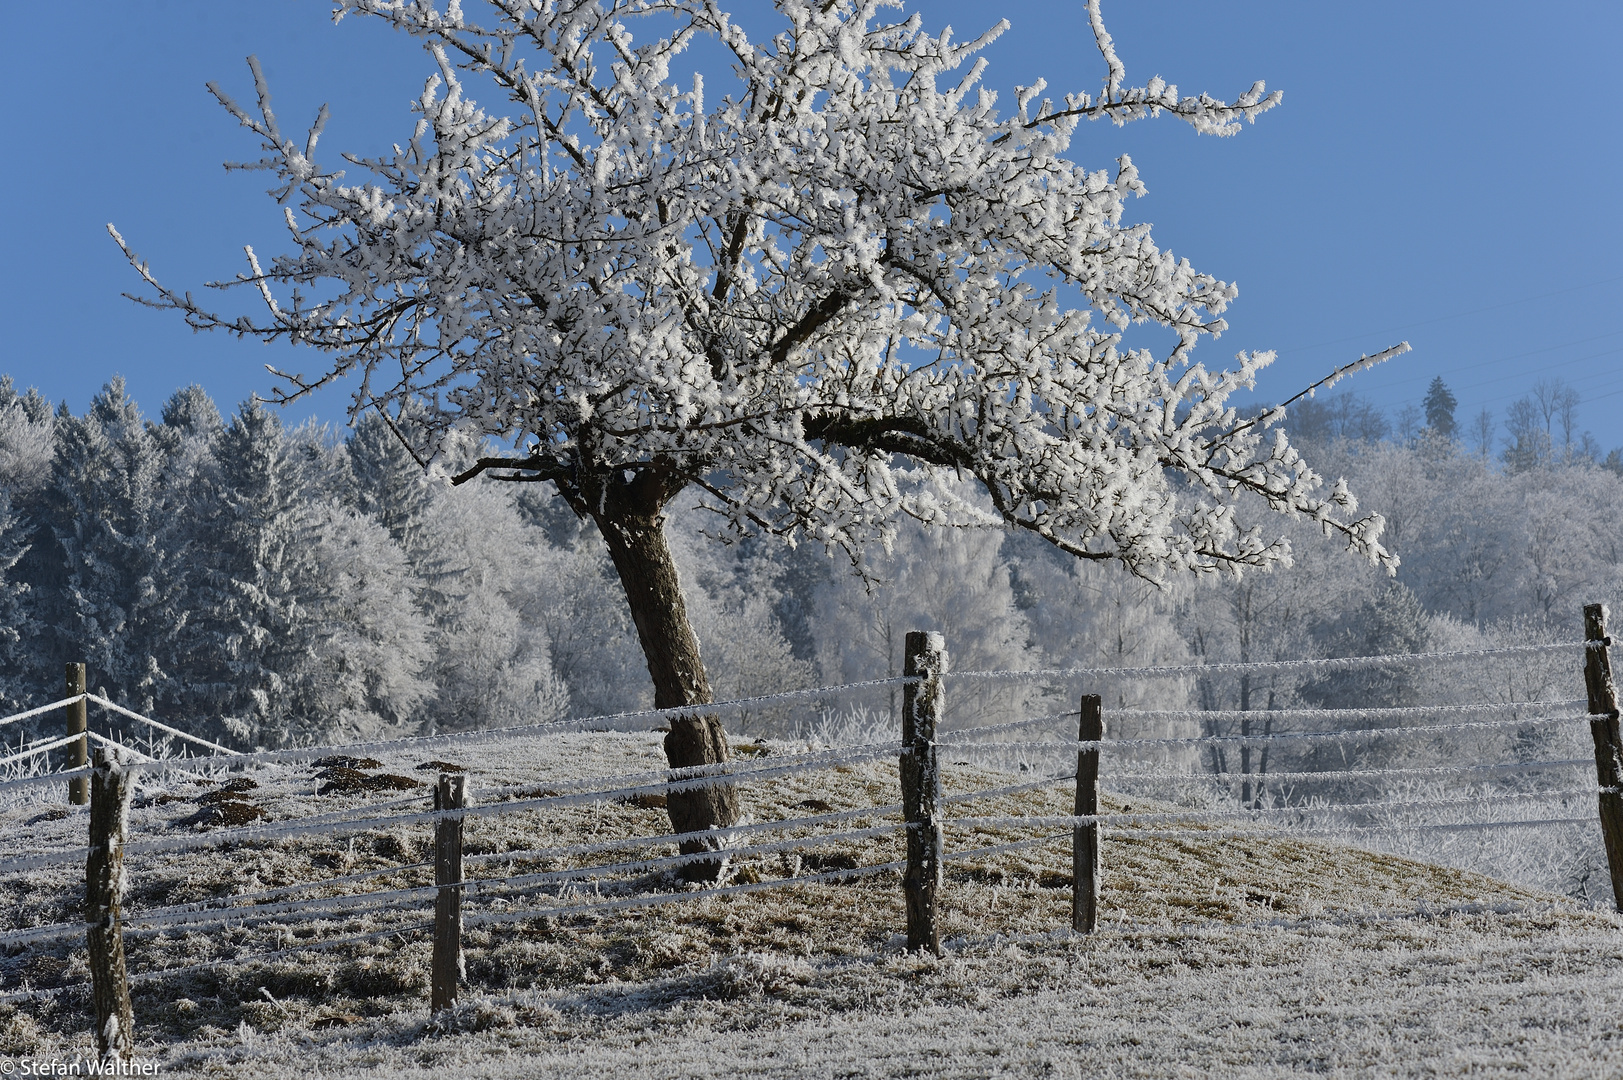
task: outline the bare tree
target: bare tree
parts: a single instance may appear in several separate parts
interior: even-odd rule
[[[1475,417],[1472,424],[1472,444],[1482,458],[1486,460],[1491,457],[1495,431],[1497,427],[1491,410],[1484,408]]]

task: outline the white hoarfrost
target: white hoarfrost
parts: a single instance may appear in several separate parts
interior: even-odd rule
[[[1285,541],[1237,523],[1233,509],[1249,492],[1277,512],[1307,517],[1369,559],[1386,562],[1379,515],[1362,516],[1343,485],[1326,488],[1275,427],[1282,410],[1246,419],[1227,403],[1273,356],[1242,352],[1231,370],[1209,371],[1190,356],[1202,336],[1218,336],[1236,289],[1157,246],[1147,225],[1123,223],[1125,201],[1146,191],[1130,158],[1091,169],[1066,157],[1082,120],[1129,121],[1168,112],[1205,134],[1228,135],[1281,100],[1259,83],[1231,102],[1183,95],[1159,78],[1131,87],[1093,1],[1089,20],[1109,73],[1103,93],[1044,97],[1042,83],[1020,89],[1009,112],[979,82],[1003,22],[965,44],[925,32],[917,16],[889,21],[887,0],[777,1],[782,31],[757,43],[711,0],[502,0],[475,14],[454,1],[340,0],[338,13],[373,16],[421,41],[438,69],[415,104],[416,131],[389,156],[351,160],[370,175],[355,183],[315,159],[324,114],[302,142],[283,133],[256,63],[256,108],[214,93],[266,149],[249,168],[271,172],[294,247],[236,278],[264,300],[261,316],[217,314],[165,286],[126,245],[157,306],[180,309],[193,326],[310,345],[332,358],[315,376],[283,372],[287,397],[354,376],[354,407],[425,416],[417,452],[429,458],[453,429],[515,447],[470,469],[552,482],[585,514],[644,476],[665,494],[697,486],[734,528],[849,546],[889,536],[902,514],[936,525],[990,520],[1029,530],[1078,557],[1117,560],[1139,574],[1270,565],[1290,556]],[[978,480],[992,510],[898,483],[896,458]],[[737,82],[718,88],[676,68],[699,37],[727,50]],[[1136,321],[1166,328],[1166,353],[1124,347],[1120,332]],[[469,91],[493,86],[506,108],[487,112]]]

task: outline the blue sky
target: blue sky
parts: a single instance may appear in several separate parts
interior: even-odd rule
[[[1188,92],[1234,97],[1258,77],[1285,92],[1284,104],[1232,139],[1203,138],[1172,120],[1083,127],[1072,156],[1093,168],[1131,152],[1151,193],[1133,208],[1165,247],[1241,287],[1228,333],[1196,354],[1214,366],[1241,349],[1278,349],[1256,396],[1279,401],[1339,364],[1407,337],[1415,352],[1344,384],[1391,411],[1418,400],[1439,373],[1459,397],[1462,422],[1487,407],[1498,417],[1538,379],[1563,378],[1583,396],[1579,422],[1607,448],[1623,445],[1623,280],[1615,46],[1623,37],[1623,5],[1611,2],[1366,2],[1106,0],[1105,17],[1134,84],[1158,73]],[[380,150],[410,133],[408,108],[432,66],[411,42],[366,19],[332,26],[324,0],[148,0],[84,9],[37,3],[11,7],[0,128],[9,168],[1,169],[0,370],[79,411],[110,376],[121,373],[150,414],[176,387],[199,381],[226,407],[270,385],[266,361],[315,372],[321,357],[189,331],[175,315],[141,309],[119,295],[138,283],[103,230],[112,220],[166,282],[190,289],[241,269],[243,242],[263,253],[281,249],[279,214],[257,174],[226,174],[220,162],[255,155],[255,145],[203,90],[208,79],[251,99],[245,55],[262,58],[285,127],[301,131],[324,100],[334,109],[322,156]],[[1103,71],[1079,2],[921,0],[926,25],[971,36],[1003,16],[1014,26],[990,51],[989,85],[1002,90],[1044,76],[1053,92],[1097,88]],[[338,389],[289,411],[341,422],[348,397]],[[761,38],[772,18],[756,0],[739,4],[745,26]]]

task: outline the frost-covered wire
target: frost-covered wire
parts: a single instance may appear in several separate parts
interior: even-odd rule
[[[1429,715],[1440,713],[1478,713],[1587,707],[1587,698],[1547,701],[1483,703],[1394,707],[1339,708],[1331,709],[1297,708],[1258,710],[1162,710],[1110,709],[1104,710],[1105,715],[1142,719],[1181,719],[1200,720],[1223,719],[1307,719],[1351,717],[1367,717],[1381,719]]]
[[[156,969],[129,974],[128,980],[132,985],[170,977],[215,969],[222,966],[241,967],[249,964],[262,963],[297,953],[317,951],[422,931],[432,931],[433,924],[429,922],[336,938],[307,942],[267,952],[257,952],[182,966]],[[88,982],[77,982],[63,986],[17,991],[0,995],[0,1003],[53,996],[73,990],[90,991],[92,984]]]
[[[852,880],[877,874],[906,870],[905,859],[881,864],[716,888],[647,895],[601,902],[512,911],[470,913],[464,916],[464,926],[495,925],[545,917],[558,918],[694,901],[804,885]]]
[[[779,765],[739,769],[736,762],[646,774],[652,776],[673,776],[703,773],[701,777],[675,782],[661,782],[565,795],[552,795],[470,807],[454,811],[434,811],[369,818],[349,818],[319,823],[301,820],[272,825],[250,825],[199,836],[173,837],[134,843],[125,848],[128,856],[208,848],[299,835],[372,829],[434,822],[452,815],[469,818],[593,803],[645,794],[704,788],[714,776],[725,776],[734,784],[758,781],[846,762],[884,756],[897,752],[895,747],[879,746],[818,753]],[[1360,739],[1389,735],[1561,722],[1582,717],[1576,716],[1469,722],[1456,724],[1247,736],[1211,736],[1182,739],[1150,739],[1061,742],[1012,742],[958,746],[955,751],[980,750],[1040,749],[1073,751],[1085,748],[1208,744],[1213,742],[1248,743],[1327,738]],[[83,849],[72,852],[47,853],[0,862],[0,875],[33,869],[79,857]],[[586,782],[614,781],[617,777],[598,777]]]
[[[810,849],[836,843],[895,835],[905,831],[906,826],[900,823],[873,828],[787,839],[737,848],[727,848],[613,864],[532,873],[495,878],[472,878],[461,883],[471,895],[491,895],[499,898],[514,894],[504,890],[531,890],[534,886],[573,881],[599,881],[631,874],[667,871],[698,864]]]
[[[117,741],[94,732],[87,731],[83,733],[92,741],[113,750],[133,755],[140,761],[150,762],[158,759]]]
[[[23,777],[0,782],[0,792],[7,792],[62,783],[64,781],[90,775],[92,766],[86,765],[79,768],[35,776]]]
[[[1075,708],[1066,711],[997,724],[955,729],[941,733],[938,742],[942,745],[953,745],[990,734],[1036,726],[1063,720],[1075,721],[1079,714]]]
[[[947,804],[955,804],[1036,790],[1061,782],[1075,779],[1075,773],[1042,778],[1038,780],[962,793],[944,798],[943,802]]]
[[[1161,746],[1193,746],[1215,744],[1254,744],[1284,741],[1336,739],[1351,741],[1390,735],[1404,735],[1562,723],[1588,719],[1587,714],[1571,714],[1489,721],[1470,721],[1447,724],[1276,733],[1253,735],[1222,735],[1173,738],[1147,738],[1088,740],[1020,740],[981,742],[945,736],[939,744],[957,754],[973,750],[1010,750],[1015,749],[1065,751]]]
[[[1063,832],[1025,840],[947,853],[943,858],[948,862],[963,860],[1040,846],[1061,839],[1070,839],[1074,834],[1070,832]]]
[[[464,863],[490,861],[532,862],[552,858],[567,858],[642,847],[679,843],[699,838],[720,841],[790,828],[805,828],[862,818],[879,817],[900,813],[903,809],[900,803],[858,808],[790,819],[783,819],[691,833],[677,833],[643,837],[629,837],[586,844],[463,856]],[[729,850],[724,848],[718,851],[725,856]]]
[[[19,713],[0,718],[0,726],[18,722],[74,704],[85,699],[88,695],[81,693],[41,706]]]
[[[323,912],[349,914],[356,909],[426,898],[443,886],[435,884],[385,891],[357,893],[270,905],[257,902],[293,891],[367,879],[432,866],[422,863],[290,886],[257,894],[241,895],[127,914],[124,925],[131,933],[174,928],[196,929]],[[789,839],[756,845],[579,868],[495,877],[469,878],[456,884],[466,889],[469,896],[491,894],[497,890],[520,889],[553,882],[608,879],[628,874],[677,869],[688,865],[805,849],[836,843],[896,834],[906,827],[898,823],[881,827]],[[0,947],[75,935],[84,929],[81,924],[57,924],[0,935]]]
[[[231,907],[260,904],[264,901],[306,890],[356,883],[418,870],[430,869],[435,865],[429,861],[381,868],[317,880],[292,884],[252,893],[234,894],[169,906],[136,913],[139,917],[147,917],[195,912],[219,911]]]
[[[352,756],[409,749],[417,754],[449,746],[463,746],[584,731],[582,725],[606,723],[632,717],[672,717],[732,707],[749,707],[781,700],[915,681],[915,677],[897,677],[700,705],[553,721],[540,724],[398,739],[243,753],[232,751],[213,757],[203,756],[131,764],[130,769],[140,773],[160,773],[211,764],[234,769],[267,764],[293,764],[330,756]],[[18,789],[78,773],[58,773],[49,778],[24,778],[0,783],[0,790]],[[734,762],[711,766],[697,766],[694,770],[709,768],[722,771],[736,766]]]
[[[906,869],[905,859],[880,864],[718,888],[650,895],[593,903],[517,911],[475,913],[464,916],[464,926],[492,925],[545,917],[565,917],[655,906],[810,884],[852,880],[887,872],[898,872]],[[1052,841],[1054,836],[1035,840],[995,845],[949,854],[947,860],[972,858]]]
[[[76,733],[38,744],[4,758],[0,758],[0,766],[11,764],[79,741],[85,733]],[[39,779],[60,780],[64,774],[51,774],[49,778],[43,777]]]
[[[900,804],[834,812],[812,817],[760,823],[704,832],[626,838],[580,845],[463,856],[465,865],[492,862],[531,862],[551,858],[563,858],[677,843],[694,839],[724,840],[767,832],[898,813]],[[724,848],[689,856],[676,856],[514,877],[472,879],[464,884],[482,883],[486,886],[523,878],[615,872],[623,873],[646,867],[669,867],[809,846],[899,831],[902,825],[889,825],[880,828],[814,836],[743,848]],[[247,906],[299,891],[375,879],[433,866],[426,862],[379,868],[322,880],[293,884],[249,894],[236,894],[160,908],[131,915],[131,920],[232,910],[250,916],[257,913]],[[0,935],[0,944],[22,942],[31,929]],[[63,936],[55,931],[80,928],[63,924],[37,930],[54,931],[41,937]]]
[[[1194,823],[1223,818],[1263,819],[1273,817],[1337,812],[1470,805],[1498,802],[1569,798],[1596,795],[1596,787],[1573,789],[1466,796],[1297,805],[1279,807],[1187,809],[1150,813],[1104,813],[1089,815],[989,815],[943,818],[943,825],[966,828],[990,828],[1109,825],[1179,821]]]
[[[437,886],[429,885],[411,888],[357,893],[276,904],[264,904],[247,907],[216,908],[202,911],[161,911],[125,913],[122,922],[123,933],[133,935],[171,930],[195,930],[224,926],[243,926],[293,916],[318,919],[345,916],[364,910],[396,907],[411,901],[432,898]],[[7,947],[40,941],[76,936],[84,932],[85,924],[81,923],[63,923],[0,934],[0,946]]]
[[[665,782],[562,795],[549,795],[497,803],[478,804],[458,809],[322,821],[307,819],[223,829],[212,832],[132,842],[125,846],[125,857],[206,849],[243,843],[255,843],[301,835],[337,834],[428,823],[457,818],[470,819],[620,800],[642,794],[678,792],[712,786],[715,777],[722,776],[736,783],[748,783],[830,766],[828,764],[894,754],[890,748],[861,748],[849,751],[830,752],[819,759],[821,763],[803,761],[777,766],[738,770],[735,763],[726,763],[727,772],[710,772],[719,766],[702,766],[684,770],[667,770],[666,775],[688,772],[706,772],[703,777],[677,782]],[[83,857],[84,847],[69,851],[45,853],[0,861],[0,875],[33,870]],[[813,820],[809,818],[782,821],[785,827]],[[724,830],[710,830],[693,835],[716,837]]]
[[[406,888],[347,894],[333,897],[311,898],[278,904],[263,904],[246,907],[236,907],[200,912],[154,913],[131,913],[126,915],[123,924],[126,933],[142,933],[174,929],[200,929],[216,926],[244,925],[293,916],[301,918],[328,918],[352,914],[359,910],[404,906],[412,902],[430,900],[438,889],[434,884]]]
[[[1339,832],[1354,832],[1359,833],[1405,831],[1485,831],[1491,829],[1579,824],[1586,825],[1599,825],[1598,817],[1592,815],[1583,817],[1551,818],[1459,823],[1427,824],[1397,824],[1346,826],[1338,829],[1327,827],[1323,830],[1324,835],[1334,836]]]
[[[108,709],[167,733],[206,747],[221,755],[234,757],[241,756],[239,752],[193,735],[131,710],[96,694],[85,694],[86,699]]]
[[[740,783],[782,775],[816,771],[897,755],[902,751],[899,742],[834,748],[793,755],[774,755],[763,763],[749,765],[738,759],[722,763],[650,770],[636,773],[603,775],[568,781],[532,782],[495,789],[485,796],[490,799],[522,794],[543,787],[558,797],[573,791],[584,792],[604,783],[615,782],[623,787],[602,792],[608,797],[620,797],[685,789],[669,785],[680,782],[710,778],[723,778]]]
[[[1593,767],[1593,759],[1567,759],[1491,765],[1460,764],[1431,767],[1402,767],[1371,769],[1244,773],[1173,773],[1161,772],[1112,774],[1108,779],[1112,787],[1120,783],[1144,781],[1185,783],[1218,781],[1231,782],[1252,781],[1258,783],[1274,780],[1359,780],[1398,777],[1454,776],[1470,774],[1483,775],[1537,771],[1556,768]]]
[[[1597,825],[1599,820],[1595,816],[1504,820],[1481,822],[1432,824],[1390,824],[1329,827],[1279,826],[1259,826],[1243,829],[1161,829],[1103,825],[1105,841],[1120,841],[1128,839],[1199,840],[1262,839],[1290,840],[1301,836],[1331,838],[1347,834],[1422,831],[1468,832],[1527,827],[1531,828],[1570,825]]]
[[[1190,719],[1194,720],[1227,719],[1307,719],[1345,717],[1393,718],[1402,716],[1452,712],[1486,712],[1587,706],[1587,699],[1568,699],[1545,702],[1476,703],[1460,705],[1318,709],[1234,710],[1162,710],[1104,709],[1104,716],[1140,719]],[[957,729],[943,735],[943,745],[960,743],[974,738],[1067,720],[1074,721],[1078,714],[1076,708],[1065,711],[996,724]]]
[[[1602,646],[1599,642],[1574,641],[1558,643],[1512,646],[1489,649],[1277,661],[1229,662],[1161,666],[977,671],[947,671],[940,676],[945,679],[1013,680],[1117,676],[1145,677],[1172,676],[1268,670],[1318,670],[1416,663],[1424,661],[1448,661],[1568,651]]]

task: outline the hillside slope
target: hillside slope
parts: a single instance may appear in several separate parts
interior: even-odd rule
[[[469,931],[465,1004],[446,1021],[429,1022],[424,905],[306,920],[130,935],[131,973],[186,967],[141,983],[136,993],[140,1047],[171,1075],[263,1076],[267,1060],[298,1060],[317,1074],[453,1072],[460,1076],[1160,1076],[1618,1074],[1623,1068],[1623,921],[1563,899],[1457,871],[1261,830],[1247,837],[1106,838],[1103,926],[1089,938],[1070,935],[1066,840],[949,864],[942,959],[901,953],[902,893],[894,873],[604,914],[545,917]],[[317,836],[142,859],[132,865],[131,911],[382,869],[388,877],[297,892],[308,897],[428,883],[427,826],[396,826],[345,838]],[[469,822],[468,853],[486,856],[478,875],[568,867],[567,861],[500,857],[569,838],[607,840],[662,832],[667,824],[658,807],[611,802]],[[658,766],[657,735],[575,735],[468,757],[474,792]],[[757,820],[889,803],[897,798],[894,763],[882,761],[751,785],[745,796]],[[0,1054],[64,1060],[89,1048],[89,1000],[76,989],[0,1005]],[[307,765],[260,771],[240,799],[278,820],[379,802],[376,792],[347,793]],[[144,791],[131,825],[136,836],[208,832],[198,805],[221,805],[219,780]],[[73,918],[78,867],[67,866],[0,883],[12,928]],[[898,858],[898,837],[850,841],[799,859],[777,854],[741,860],[734,880],[747,882]],[[16,951],[0,960],[6,987],[71,985],[85,976],[77,939]],[[82,837],[83,815],[14,804],[0,820],[39,850]],[[1071,796],[1065,784],[954,808],[955,814],[1065,813]],[[520,906],[679,887],[668,878],[631,878],[525,898]],[[1009,783],[1009,775],[955,766],[947,772],[948,793]],[[949,851],[1031,836],[1030,831],[951,829]],[[403,758],[361,768],[363,775],[425,778],[432,773]],[[394,929],[399,933],[317,952],[296,944]],[[422,808],[425,791],[400,793],[403,807]],[[250,954],[278,947],[292,951],[259,961]]]

